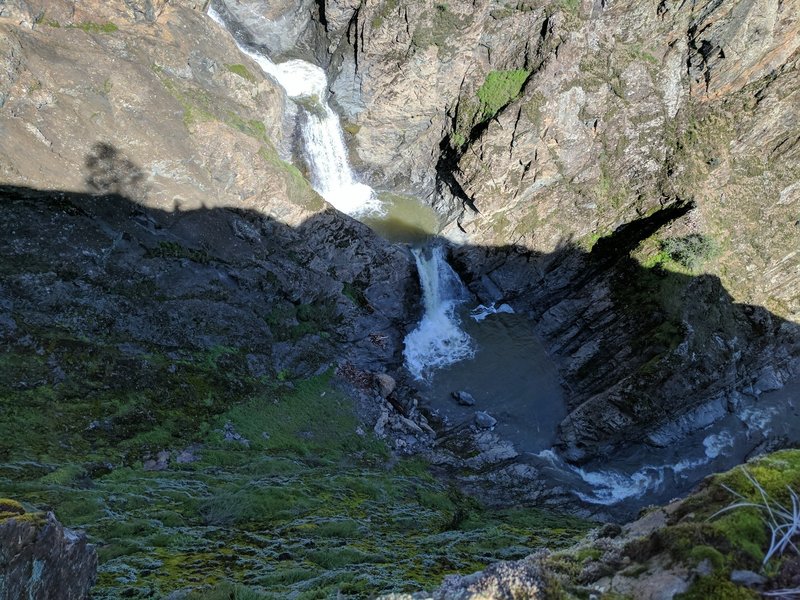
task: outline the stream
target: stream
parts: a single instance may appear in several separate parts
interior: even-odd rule
[[[363,221],[390,241],[410,244],[417,264],[424,310],[420,323],[406,336],[404,356],[407,369],[428,406],[451,424],[474,421],[476,411],[484,411],[497,420],[494,430],[501,438],[511,441],[521,456],[519,460],[535,466],[552,485],[569,488],[584,503],[602,508],[607,514],[620,518],[633,517],[641,507],[665,502],[687,492],[708,474],[741,465],[758,446],[778,438],[786,445],[800,442],[800,380],[778,390],[759,395],[737,395],[736,401],[707,407],[691,416],[684,431],[667,429],[651,436],[650,443],[630,447],[580,467],[567,463],[552,449],[559,423],[568,415],[557,369],[534,333],[533,324],[523,315],[514,314],[510,306],[478,306],[447,262],[444,248],[434,240],[440,226],[435,212],[415,198],[377,191],[356,178],[350,166],[339,118],[327,102],[328,86],[324,70],[300,59],[276,64],[257,50],[246,46],[233,36],[239,48],[284,88],[300,109],[302,135],[315,190],[339,210]],[[474,406],[458,404],[451,393],[465,391],[474,399]],[[207,14],[225,29],[226,23],[212,2]]]

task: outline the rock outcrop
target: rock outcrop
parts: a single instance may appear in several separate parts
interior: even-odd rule
[[[729,472],[711,477],[688,498],[649,510],[639,518],[623,526],[611,523],[592,531],[578,544],[564,551],[552,552],[542,549],[521,560],[496,563],[483,571],[466,576],[450,576],[434,591],[380,596],[381,600],[531,600],[620,597],[645,600],[755,598],[759,592],[775,597],[790,597],[799,582],[796,553],[777,552],[767,556],[770,515],[783,502],[791,502],[785,486],[795,490],[799,481],[798,452],[794,450],[776,453]]]
[[[25,4],[36,18],[32,30],[1,20],[0,67],[10,74],[0,85],[0,125],[6,133],[0,140],[0,178],[17,186],[3,189],[8,230],[40,240],[39,255],[46,263],[59,262],[94,281],[76,282],[58,272],[47,285],[40,277],[24,277],[14,293],[16,310],[30,300],[46,311],[77,303],[85,306],[84,318],[70,320],[71,327],[90,328],[112,316],[119,330],[146,343],[184,342],[206,348],[249,330],[255,354],[274,357],[273,371],[298,369],[298,374],[321,367],[298,357],[340,343],[364,349],[339,355],[376,370],[398,362],[407,293],[415,284],[411,262],[403,250],[386,244],[365,226],[329,209],[295,167],[281,159],[295,123],[281,88],[238,51],[231,37],[202,12],[204,3],[63,2],[38,7],[34,1]],[[89,288],[107,284],[112,270],[122,268],[129,283],[163,290],[155,295],[147,293],[129,309],[124,294],[109,303]],[[332,319],[343,322],[334,339],[318,338]],[[170,303],[188,302],[184,309],[145,306],[157,296]],[[174,326],[152,322],[164,310],[171,313]],[[163,265],[157,268],[139,260],[143,255]],[[193,326],[189,322],[208,324],[216,332]],[[69,241],[90,239],[92,248]],[[221,311],[222,296],[234,302]],[[31,251],[17,245],[10,255]],[[308,339],[294,339],[300,330],[309,334]]]
[[[0,599],[7,600],[26,598],[33,600],[85,600],[96,578],[97,556],[94,546],[88,543],[84,534],[64,528],[51,513],[26,513],[19,503],[10,500],[0,499]]]

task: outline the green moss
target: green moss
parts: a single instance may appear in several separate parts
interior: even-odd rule
[[[158,246],[152,249],[148,249],[145,255],[148,258],[156,258],[186,259],[201,264],[208,264],[211,259],[210,255],[204,250],[191,249],[174,242],[159,242]]]
[[[16,518],[26,513],[22,505],[18,502],[14,500],[5,498],[0,498],[0,522],[12,517]]]
[[[657,58],[647,51],[643,50],[639,44],[634,44],[628,47],[628,51],[633,59],[638,60],[644,61],[654,65],[660,64],[660,62]]]
[[[432,46],[437,46],[442,53],[448,54],[455,49],[451,42],[455,35],[471,23],[474,17],[470,14],[462,15],[453,13],[447,3],[435,3],[432,10],[423,13],[416,28],[412,33],[412,45],[421,48]]]
[[[6,498],[0,498],[0,512],[7,513],[24,514],[25,511],[21,503],[15,500]]]
[[[343,126],[343,130],[349,134],[354,136],[358,134],[361,128],[359,125],[351,123],[345,123]]]
[[[700,545],[693,548],[689,551],[688,558],[689,561],[699,565],[703,561],[708,560],[715,569],[723,568],[726,563],[725,556],[718,550],[712,546],[704,545]]]
[[[580,9],[581,4],[581,0],[557,0],[556,4],[563,10],[571,14],[576,15]]]
[[[357,306],[364,308],[370,305],[361,286],[354,283],[346,282],[343,285],[342,293],[346,296]]]
[[[257,81],[256,77],[249,71],[245,65],[241,64],[226,64],[225,66],[228,71],[252,83]]]
[[[113,33],[119,30],[118,26],[113,23],[114,22],[99,23],[89,21],[85,22],[79,23],[67,26],[71,28],[76,28],[88,33]]]
[[[324,201],[319,194],[314,191],[309,182],[303,175],[297,167],[279,158],[274,148],[271,144],[262,146],[258,152],[258,156],[270,165],[282,171],[287,183],[287,194],[290,201],[311,211],[319,211],[323,209],[325,205]]]
[[[44,512],[35,512],[33,513],[27,513],[20,515],[6,515],[13,517],[17,521],[23,523],[29,523],[35,527],[41,527],[47,523],[47,518]],[[1,521],[4,515],[0,512],[0,519]]]
[[[233,128],[263,143],[269,141],[267,136],[266,127],[262,121],[257,119],[247,120],[243,119],[234,113],[228,112],[225,116],[224,121]]]
[[[486,79],[477,92],[480,103],[480,110],[481,120],[490,119],[509,103],[518,97],[525,82],[530,74],[529,70],[492,71],[488,74]]]
[[[753,600],[761,597],[757,592],[735,585],[729,579],[726,572],[722,571],[716,571],[711,576],[703,577],[696,580],[685,593],[676,595],[675,600]]]

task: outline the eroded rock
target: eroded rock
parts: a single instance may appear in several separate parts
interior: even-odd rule
[[[84,534],[63,527],[52,513],[24,513],[19,505],[12,506],[13,511],[9,510],[9,502],[0,499],[0,577],[2,598],[12,600],[23,598],[34,600],[85,600],[95,580],[98,561],[94,546],[88,543]]]

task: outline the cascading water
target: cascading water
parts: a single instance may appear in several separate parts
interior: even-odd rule
[[[472,339],[461,327],[460,321],[456,313],[457,307],[467,299],[467,293],[461,281],[446,261],[442,246],[433,246],[428,257],[422,249],[412,249],[416,261],[424,303],[424,314],[418,326],[406,336],[404,355],[407,368],[416,379],[423,379],[435,370],[472,357],[475,351]]]
[[[300,101],[300,105],[306,107],[306,118],[302,126],[302,132],[305,148],[309,158],[314,187],[328,202],[341,211],[354,216],[382,212],[381,203],[372,188],[356,181],[349,163],[339,118],[326,101],[327,78],[322,68],[302,60],[292,60],[278,64],[273,63],[269,58],[242,45],[233,37],[241,52],[247,55],[282,86],[290,98]],[[220,14],[210,5],[207,12],[212,19],[226,29],[226,24]]]
[[[443,247],[435,246],[426,251],[413,249],[423,293],[424,313],[419,325],[406,337],[404,355],[407,368],[416,379],[423,381],[427,399],[445,419],[473,421],[475,409],[490,410],[498,420],[496,432],[523,451],[527,461],[555,485],[570,489],[585,503],[619,508],[621,515],[646,503],[665,501],[690,487],[708,472],[727,469],[742,462],[758,443],[774,437],[796,439],[800,426],[800,409],[785,399],[800,397],[800,381],[792,392],[789,388],[743,403],[735,414],[729,414],[705,430],[687,436],[681,445],[662,447],[642,445],[614,456],[613,462],[605,459],[579,467],[569,464],[550,448],[556,428],[566,413],[556,371],[525,320],[506,305],[478,306],[469,316],[462,306],[468,296],[461,281],[446,261]],[[356,181],[351,170],[338,117],[326,102],[328,80],[322,68],[298,59],[278,64],[235,41],[241,50],[277,81],[305,112],[302,133],[316,191],[339,210],[369,221],[371,216],[385,218],[384,207],[370,187]],[[477,402],[475,407],[456,406],[449,395],[456,389],[468,389]],[[226,29],[223,18],[210,6],[207,14]]]

